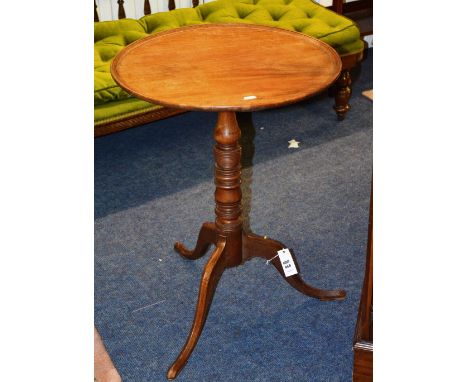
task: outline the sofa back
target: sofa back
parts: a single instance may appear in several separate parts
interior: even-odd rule
[[[122,19],[127,17],[124,6],[126,0],[110,0],[118,5],[118,19]],[[143,7],[143,11],[144,15],[148,15],[152,13],[150,1],[148,0],[144,0]],[[94,0],[94,21],[99,22],[100,20],[97,7],[96,0]],[[172,10],[176,8],[175,0],[167,0],[168,6],[168,10]],[[199,4],[199,0],[192,0],[192,6],[195,7]],[[136,5],[141,2],[136,2],[135,6]]]

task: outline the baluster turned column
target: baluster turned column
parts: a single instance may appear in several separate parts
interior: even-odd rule
[[[234,112],[220,112],[214,134],[216,143],[214,147],[215,167],[215,181],[216,189],[215,193],[216,209],[215,207],[216,218],[215,223],[218,235],[222,236],[227,238],[225,250],[227,262],[227,266],[235,266],[242,263],[242,239],[241,198],[242,196],[240,184],[241,170],[241,148],[238,142],[241,135]]]
[[[99,17],[97,12],[97,8],[96,1],[94,0],[94,22],[99,22]]]
[[[147,15],[151,14],[151,8],[149,0],[145,0],[144,5],[144,15]]]
[[[343,120],[346,114],[350,109],[349,100],[352,92],[351,87],[351,77],[349,69],[344,69],[340,74],[336,83],[335,105],[334,108],[337,114],[338,120]]]
[[[126,18],[126,15],[124,7],[124,0],[117,0],[118,6],[118,18],[121,19]]]

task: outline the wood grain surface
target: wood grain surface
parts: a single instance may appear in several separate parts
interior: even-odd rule
[[[293,103],[315,94],[328,87],[339,75],[341,68],[341,59],[334,49],[320,41],[300,33],[271,27],[241,24],[207,24],[179,28],[153,35],[135,42],[118,54],[112,63],[111,72],[116,82],[124,89],[138,98],[161,105],[189,110],[222,111],[248,111],[280,106]]]

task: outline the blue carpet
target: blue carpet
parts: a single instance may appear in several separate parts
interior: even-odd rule
[[[219,284],[204,331],[196,348],[177,381],[328,381],[351,381],[353,356],[352,343],[364,268],[372,161],[372,102],[360,95],[361,91],[372,88],[372,50],[360,70],[354,74],[352,108],[343,122],[337,122],[332,106],[333,100],[324,94],[290,107],[239,115],[239,122],[243,131],[246,207],[252,231],[281,241],[294,251],[300,266],[302,277],[316,287],[347,289],[348,298],[340,302],[321,302],[300,294],[286,283],[272,266],[259,259],[254,259],[240,267],[226,270]],[[200,279],[208,255],[196,261],[185,261],[174,252],[173,245],[177,239],[193,247],[202,221],[214,221],[212,135],[217,114],[192,112],[95,140],[95,323],[115,364],[125,382],[165,381],[165,374],[184,344],[192,322]],[[300,141],[300,149],[288,149],[288,139]]]

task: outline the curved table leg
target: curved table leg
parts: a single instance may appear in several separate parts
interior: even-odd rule
[[[216,231],[215,224],[210,222],[205,222],[202,226],[199,233],[197,242],[195,248],[191,251],[185,247],[182,243],[178,242],[174,243],[174,249],[183,257],[187,259],[194,260],[199,258],[206,254],[211,244],[216,244]]]
[[[277,241],[250,233],[244,233],[243,240],[243,260],[245,261],[255,257],[260,257],[268,260],[273,258],[279,250],[287,247]],[[325,290],[313,287],[304,282],[299,274],[294,275],[289,277],[285,277],[279,258],[277,257],[270,261],[283,277],[293,288],[306,295],[323,301],[342,300],[346,297],[346,293],[343,289],[333,290]]]
[[[226,243],[226,238],[220,238],[213,253],[205,267],[201,281],[199,294],[194,321],[190,333],[182,350],[176,360],[169,369],[167,373],[167,378],[171,380],[176,378],[179,373],[186,363],[197,343],[203,329],[209,310],[217,284],[225,268],[225,257],[223,256]]]

